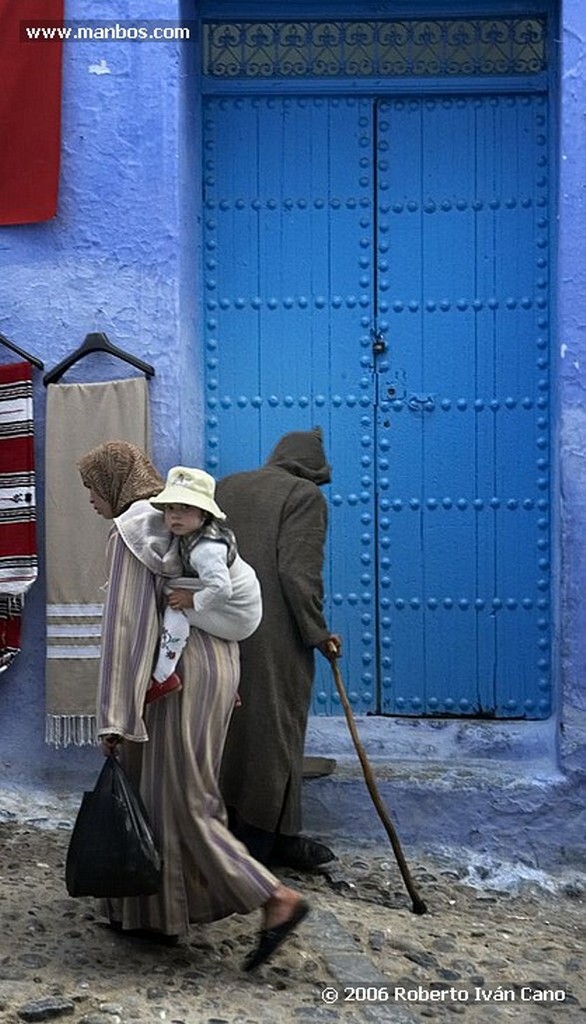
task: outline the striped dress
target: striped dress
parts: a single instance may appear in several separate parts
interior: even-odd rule
[[[163,578],[154,574],[130,551],[115,526],[108,545],[109,583],[104,613],[101,668],[98,698],[98,733],[116,733],[126,738],[120,749],[120,761],[141,794],[150,815],[164,863],[163,885],[158,895],[109,900],[105,909],[111,921],[121,922],[123,929],[148,928],[175,935],[185,935],[190,923],[215,920],[235,912],[246,913],[265,904],[280,882],[250,855],[227,829],[226,813],[217,782],[220,763],[239,678],[238,645],[192,628],[178,670],[183,680],[183,691],[144,706],[159,634]]]

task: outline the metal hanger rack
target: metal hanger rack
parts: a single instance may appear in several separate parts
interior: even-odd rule
[[[0,343],[39,369],[44,369],[44,363],[39,359],[18,346],[7,338],[7,337],[0,333]]]
[[[120,359],[141,370],[149,377],[154,376],[155,371],[152,366],[135,356],[112,344],[104,333],[89,333],[82,344],[73,352],[65,358],[44,376],[43,382],[46,386],[57,382],[68,369],[87,354],[98,352],[102,352]]]

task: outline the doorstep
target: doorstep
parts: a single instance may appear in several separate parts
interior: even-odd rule
[[[537,869],[549,870],[564,866],[586,870],[586,850],[583,837],[583,812],[586,790],[584,773],[563,774],[556,761],[556,722],[493,722],[356,717],[356,727],[380,797],[401,840],[411,849],[431,853],[453,846],[525,863]],[[368,790],[364,773],[344,719],[312,719],[308,726],[306,750],[309,757],[335,758],[336,768],[330,775],[303,780],[303,831],[335,846],[336,838],[388,842],[386,832]]]

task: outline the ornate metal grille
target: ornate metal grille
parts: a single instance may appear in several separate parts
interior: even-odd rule
[[[279,21],[203,22],[204,75],[220,79],[236,79],[364,77],[530,75],[546,70],[546,17],[518,18],[436,19],[432,20],[292,22]]]

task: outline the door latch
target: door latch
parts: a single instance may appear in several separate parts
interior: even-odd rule
[[[432,395],[413,395],[407,400],[408,408],[414,411],[433,411],[435,407],[435,401]]]
[[[383,333],[380,329],[376,329],[371,329],[372,345],[372,351],[374,356],[385,354],[388,348],[386,340]]]

